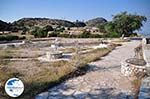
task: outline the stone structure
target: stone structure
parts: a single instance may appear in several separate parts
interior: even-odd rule
[[[143,38],[142,42],[143,50],[143,54],[144,60],[145,60],[147,64],[146,65],[147,75],[148,73],[149,77],[144,78],[144,80],[143,80],[141,85],[138,99],[150,99],[150,42],[150,38]]]
[[[150,77],[148,77],[144,79],[140,88],[140,91],[138,99],[150,99]]]
[[[134,99],[132,90],[133,88],[132,87],[131,80],[124,76],[120,74],[120,66],[118,66],[118,63],[123,60],[129,57],[134,55],[133,50],[139,43],[139,42],[135,41],[137,42],[130,42],[121,46],[117,47],[116,50],[113,51],[104,57],[100,58],[102,59],[95,62],[89,63],[89,69],[86,74],[78,77],[71,78],[62,83],[57,86],[53,87],[46,91],[37,95],[36,95],[35,99]],[[130,49],[132,50],[127,50]],[[119,54],[122,53],[124,54]]]
[[[62,51],[58,51],[59,43],[57,39],[56,39],[54,44],[52,44],[50,48],[51,50],[46,52],[46,55],[45,55],[41,57],[39,57],[39,60],[46,61],[50,61],[64,57],[63,56],[63,55]]]
[[[138,76],[139,77],[140,76],[141,77],[146,74],[146,63],[144,59],[143,58],[143,53],[142,44],[141,44],[135,48],[134,49],[134,55],[135,53],[134,58],[131,58],[126,60],[121,63],[121,73],[125,75],[126,76]]]
[[[145,74],[146,72],[146,66],[145,68],[146,62],[145,61],[141,59],[131,58],[132,59],[128,59],[122,62],[121,65],[121,73],[126,76],[131,76],[136,75],[142,73],[140,74]],[[143,75],[138,75],[141,76]]]
[[[142,44],[143,48],[143,55],[144,59],[147,63],[147,65],[146,66],[148,75],[150,75],[150,38],[143,38]]]
[[[57,59],[62,58],[62,52],[60,51],[56,51],[58,52],[46,52],[46,56],[47,60]]]

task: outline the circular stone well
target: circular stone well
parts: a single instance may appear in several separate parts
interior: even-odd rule
[[[145,67],[146,63],[143,59],[131,58],[129,59],[128,59],[122,62],[121,65],[121,73],[126,76],[130,76],[135,75],[141,73],[141,74],[146,73],[146,65]]]
[[[48,60],[54,59],[57,59],[62,58],[63,54],[62,56],[63,53],[60,51],[54,51],[56,52],[51,53],[53,52],[48,52],[47,51],[46,56]]]

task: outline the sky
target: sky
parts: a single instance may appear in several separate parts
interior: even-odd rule
[[[0,0],[0,20],[2,20],[8,22],[12,22],[25,17],[38,17],[47,18],[60,19],[64,19],[72,21],[78,20],[85,21],[94,18],[98,17],[102,17],[108,20],[108,21],[112,20],[112,15],[116,15],[118,13],[126,11],[132,14],[137,14],[146,16],[148,20],[147,21],[144,25],[141,32],[146,33],[150,33],[150,0]]]

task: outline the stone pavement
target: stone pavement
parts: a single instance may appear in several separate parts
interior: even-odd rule
[[[131,79],[126,77],[121,74],[120,69],[120,62],[125,59],[130,58],[134,56],[134,48],[141,42],[136,41],[132,41],[132,42],[127,43],[122,46],[118,47],[106,56],[101,58],[101,60],[95,62],[89,63],[90,70],[89,68],[89,70],[85,75],[70,79],[59,85],[55,87],[50,89],[47,91],[40,94],[35,97],[37,99],[133,99],[133,94],[132,90]]]

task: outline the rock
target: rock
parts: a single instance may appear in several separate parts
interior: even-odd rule
[[[144,79],[141,86],[139,95],[139,99],[150,99],[150,77],[148,77]]]
[[[68,95],[66,96],[71,95],[75,92],[75,90],[69,89],[67,90],[62,92],[63,95]]]
[[[54,92],[49,92],[49,95],[55,96],[60,94],[60,92],[58,91],[52,91]]]
[[[49,92],[44,92],[40,94],[35,97],[35,99],[47,99],[49,95]]]

